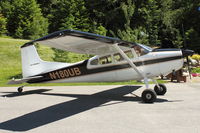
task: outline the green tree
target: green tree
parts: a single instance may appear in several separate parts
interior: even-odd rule
[[[149,44],[154,46],[160,43],[160,41],[158,37],[158,33],[160,28],[159,29],[161,18],[160,13],[161,15],[161,10],[159,4],[160,0],[146,0],[143,5],[143,6],[140,10],[140,12],[142,12],[141,16],[143,16],[144,20],[144,26],[146,30],[146,34],[148,35],[148,40]]]
[[[161,16],[162,25],[161,23],[159,35],[160,39],[165,39],[165,38],[171,41],[175,44],[176,47],[184,47],[184,35],[186,35],[186,42],[187,46],[185,47],[195,50],[196,52],[200,52],[199,50],[199,46],[198,45],[200,37],[199,38],[200,32],[200,22],[199,24],[200,16],[200,11],[199,13],[198,8],[200,5],[200,1],[196,0],[184,0],[180,1],[166,0],[162,0],[160,5],[160,7],[162,11]]]
[[[55,7],[59,0],[36,0],[38,4],[39,4],[43,15],[44,15],[47,19],[49,14],[50,15],[51,10]]]
[[[97,34],[106,35],[107,30],[100,24],[97,23],[91,20],[90,17],[89,13],[86,7],[85,6],[85,2],[81,0],[59,0],[51,11],[49,15],[50,25],[49,27],[51,32],[58,30],[69,29],[82,30],[80,31],[92,32]],[[63,51],[61,50],[53,49],[55,53],[54,61],[69,62],[73,62],[82,60],[86,59],[91,55],[73,54],[70,52]]]
[[[61,0],[57,2],[52,9],[48,17],[50,22],[49,28],[51,32],[64,29],[73,29],[85,31],[89,31],[89,23],[90,25],[89,15],[87,10],[85,6],[85,2],[81,0]]]
[[[102,25],[97,23],[98,22],[93,21],[90,27],[89,31],[96,34],[106,36],[107,32],[107,29],[103,26]]]
[[[117,36],[117,31],[120,29],[124,29],[125,17],[123,12],[122,11],[122,5],[127,1],[119,0],[108,0],[104,1],[96,0],[85,0],[87,4],[87,7],[90,13],[91,18],[96,22],[101,24],[112,34],[107,34],[110,35]]]
[[[102,23],[103,26],[108,30],[110,34],[107,35],[112,35],[116,37],[118,37],[124,40],[143,43],[147,44],[149,43],[148,39],[150,33],[152,37],[152,32],[147,32],[154,28],[154,27],[148,25],[152,22],[148,20],[147,19],[151,18],[149,14],[150,14],[149,8],[147,6],[149,1],[151,1],[151,3],[153,3],[152,0],[144,1],[143,0],[139,1],[127,0],[111,0],[103,1],[93,0],[91,1],[87,1],[87,5],[90,12],[93,12],[92,15],[96,21]],[[157,32],[154,32],[155,39],[153,40],[157,40]],[[153,8],[152,5],[154,4],[148,6],[152,8]],[[151,16],[155,16],[153,14],[153,12]],[[151,30],[154,31],[156,30]]]
[[[49,15],[50,27],[49,25],[50,31],[51,32],[53,32],[58,30],[69,29],[74,29],[78,30],[87,31],[89,30],[89,24],[88,26],[89,20],[87,15],[87,9],[85,8],[84,1],[80,0],[59,0],[51,11]],[[56,49],[53,49],[55,53],[54,61],[65,62],[70,62],[74,61],[71,59],[75,57],[72,56],[68,56],[70,55],[70,52],[68,52]]]
[[[3,33],[4,35],[7,31],[6,26],[7,23],[7,19],[4,17],[2,16],[4,15],[0,14],[0,37]]]
[[[48,30],[48,23],[47,19],[43,17],[40,9],[38,4],[37,4],[35,0],[15,0],[13,1],[3,1],[1,2],[2,12],[8,20],[8,32],[9,32],[11,36],[19,38],[31,39],[35,39],[40,37],[46,35]]]
[[[124,24],[123,28],[118,30],[117,32],[117,36],[118,36],[123,40],[134,42],[143,43],[147,44],[148,42],[147,38],[146,29],[141,25],[137,24],[133,18],[134,18],[134,14],[137,12],[136,7],[136,3],[133,3],[135,2],[131,0],[127,0],[127,2],[121,2],[121,6],[120,7],[124,17]]]

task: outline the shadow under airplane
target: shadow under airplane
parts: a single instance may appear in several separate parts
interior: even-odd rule
[[[44,92],[52,90],[53,89],[38,89],[36,90],[26,91],[22,93],[16,92],[0,92],[3,93],[10,93],[8,94],[3,95],[0,97],[16,97],[28,95],[36,94],[40,94]]]
[[[113,101],[122,102],[131,101],[135,101],[139,102],[141,101],[140,97],[136,96],[137,97],[131,96],[124,96],[140,88],[142,86],[123,86],[116,88],[100,92],[90,95],[69,94],[46,93],[41,92],[41,93],[36,92],[36,93],[44,95],[58,96],[71,97],[76,97],[77,99],[72,100],[61,103],[41,109],[21,116],[4,122],[0,123],[0,129],[15,131],[26,131],[45,125],[59,120],[64,119],[82,112],[92,109],[96,107],[106,106],[105,104],[108,102]],[[162,99],[157,99],[157,102],[165,102],[168,100]],[[10,95],[11,97],[15,95]],[[25,93],[28,95],[28,92]],[[111,104],[106,104],[109,105]]]

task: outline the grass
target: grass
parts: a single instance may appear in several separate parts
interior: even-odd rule
[[[20,46],[26,42],[28,41],[26,40],[15,39],[7,38],[0,38],[0,85],[3,86],[5,82],[13,76],[20,75],[21,73],[21,63],[20,50]]]
[[[19,85],[7,85],[8,80],[12,79],[13,77],[17,79],[18,78],[22,78],[21,72],[22,74],[21,66],[21,62],[20,47],[25,43],[29,41],[30,40],[14,39],[13,39],[9,37],[0,37],[0,86],[21,86]],[[137,84],[141,84],[141,82],[131,81],[127,81],[129,82],[112,82],[84,83],[52,83],[44,84],[46,83],[40,84],[31,84],[27,86],[70,86],[89,85],[124,85]],[[40,56],[43,60],[52,61],[53,55],[54,55],[54,51],[50,48],[42,45],[40,45],[36,47]],[[166,81],[159,80],[159,83],[165,83]],[[70,53],[70,56],[74,56],[74,55]]]
[[[29,41],[30,40],[14,39],[7,37],[0,37],[0,86],[8,86],[6,85],[8,81],[14,77],[16,78],[20,78],[22,77],[21,74],[22,73],[21,66],[21,60],[20,47],[25,43]],[[38,51],[42,59],[50,61],[52,61],[53,51],[53,50],[48,47],[43,46],[39,46],[38,49]]]

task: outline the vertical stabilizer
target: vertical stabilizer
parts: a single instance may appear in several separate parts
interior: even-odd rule
[[[34,45],[28,45],[30,46],[22,47],[21,50],[22,66],[23,79],[31,76],[35,76],[42,73],[50,71],[64,67],[65,67],[69,65],[68,63],[54,62],[49,62],[41,60]]]
[[[23,77],[27,77],[35,75],[40,73],[41,72],[37,67],[41,62],[41,60],[34,45],[32,45],[30,46],[21,48],[22,65]]]

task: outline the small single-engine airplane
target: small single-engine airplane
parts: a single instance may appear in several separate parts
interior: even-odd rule
[[[25,82],[30,83],[51,83],[74,82],[109,82],[133,80],[142,80],[143,78],[146,88],[142,93],[141,98],[146,103],[153,103],[156,99],[157,95],[164,95],[167,90],[164,84],[158,84],[153,78],[157,76],[164,75],[168,74],[175,70],[182,68],[184,62],[183,58],[193,54],[193,50],[169,49],[153,49],[147,46],[141,44],[124,41],[117,38],[108,37],[81,31],[73,30],[61,30],[63,31],[58,31],[33,41],[24,44],[21,48],[22,66],[22,70],[23,78],[14,80],[14,79],[9,82],[11,84],[17,84]],[[55,48],[67,51],[84,54],[97,55],[87,60],[75,63],[49,62],[41,60],[34,45],[35,43],[39,43]],[[154,90],[149,88],[148,79],[153,79],[156,85],[155,84]],[[18,87],[18,92],[22,92],[24,86]]]

